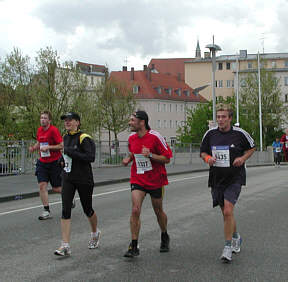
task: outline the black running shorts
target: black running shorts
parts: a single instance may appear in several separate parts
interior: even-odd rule
[[[35,174],[37,177],[38,183],[43,182],[50,182],[50,183],[53,188],[60,187],[62,182],[61,177],[62,169],[58,161],[58,160],[49,163],[45,163],[41,162],[38,158],[36,165],[36,170]]]
[[[135,190],[139,190],[145,192],[147,195],[147,193],[150,194],[151,198],[156,198],[158,199],[163,198],[164,194],[164,186],[162,186],[162,187],[151,190],[141,186],[137,184],[131,184],[131,191]]]

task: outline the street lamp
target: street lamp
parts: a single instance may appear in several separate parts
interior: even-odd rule
[[[213,44],[210,44],[206,45],[206,48],[208,48],[212,54],[212,91],[213,109],[213,119],[214,127],[216,124],[216,102],[215,85],[215,80],[216,62],[216,51],[220,51],[222,50],[219,45],[214,44],[214,34],[213,36]]]

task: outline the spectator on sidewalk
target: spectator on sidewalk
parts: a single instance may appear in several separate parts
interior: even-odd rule
[[[288,162],[288,127],[285,131],[285,134],[283,134],[280,140],[280,141],[283,146],[283,150],[285,161]]]
[[[280,143],[280,139],[278,138],[276,138],[275,141],[273,141],[272,145],[273,149],[274,159],[275,167],[280,167],[281,157],[282,148],[282,144]]]

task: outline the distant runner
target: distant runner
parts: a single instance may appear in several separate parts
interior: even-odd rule
[[[52,116],[49,111],[43,111],[40,115],[40,122],[41,126],[37,129],[37,143],[33,146],[28,147],[30,152],[39,150],[40,154],[39,160],[37,160],[35,176],[36,174],[40,191],[40,196],[44,209],[40,216],[39,215],[39,220],[44,220],[50,218],[51,216],[48,199],[48,193],[47,188],[49,181],[51,185],[54,192],[61,193],[61,173],[62,169],[60,165],[59,159],[61,158],[61,151],[63,147],[63,140],[61,135],[59,131],[56,127],[51,124]]]

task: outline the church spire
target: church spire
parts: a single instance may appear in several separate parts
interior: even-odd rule
[[[195,54],[195,58],[199,58],[200,60],[201,56],[201,51],[199,43],[199,39],[197,39],[197,45]]]

